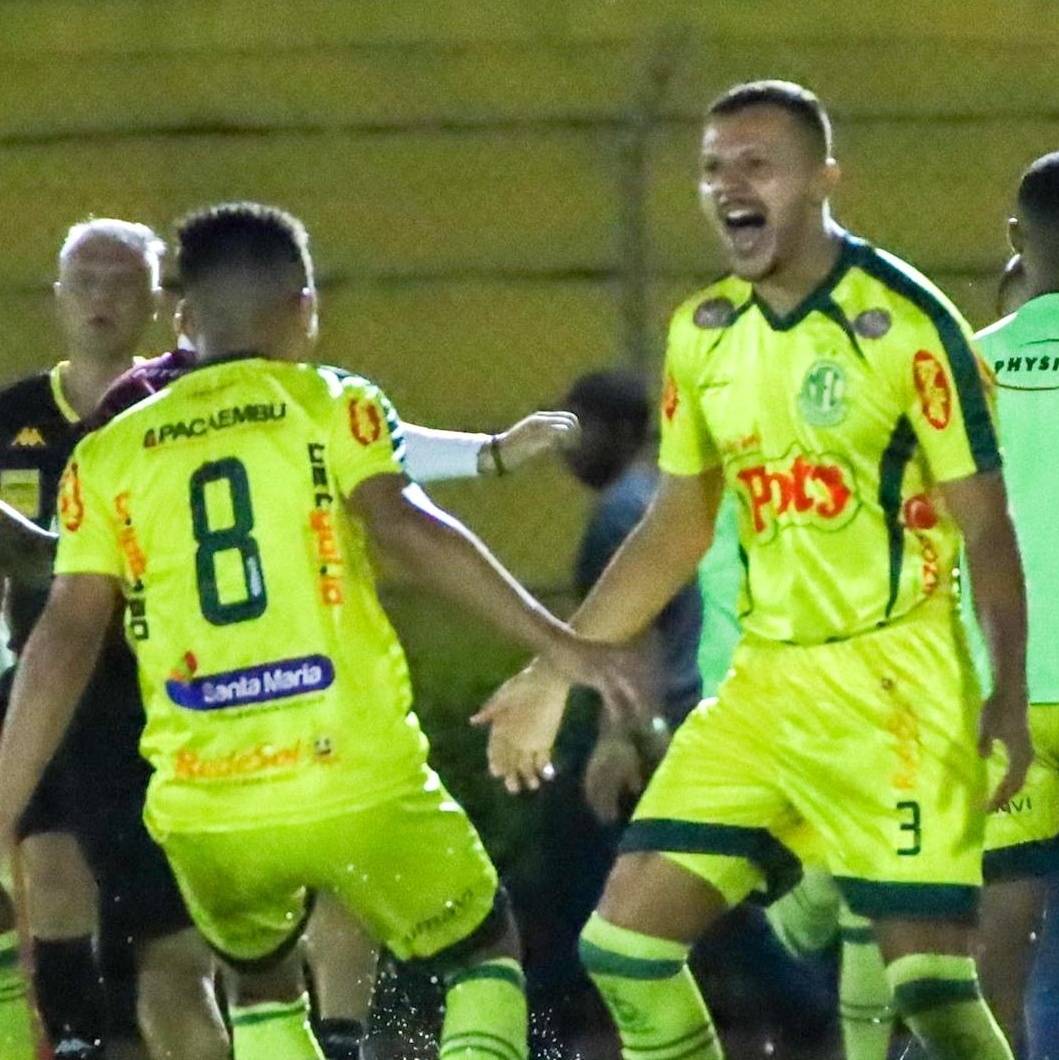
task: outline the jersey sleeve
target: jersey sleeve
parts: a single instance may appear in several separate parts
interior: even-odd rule
[[[675,475],[695,475],[719,464],[720,458],[706,425],[698,399],[693,357],[697,347],[685,308],[676,313],[670,328],[665,361],[660,416],[660,431],[659,466],[663,472]]]
[[[57,503],[57,519],[59,538],[54,570],[57,575],[85,573],[112,575],[121,579],[126,573],[115,520],[99,477],[98,464],[92,458],[91,447],[86,440],[79,444],[68,461],[61,480]],[[114,498],[114,505],[120,504],[120,498]]]
[[[379,474],[405,474],[405,449],[404,430],[392,405],[378,387],[359,377],[348,377],[343,379],[334,414],[331,436],[331,457],[337,483],[343,495],[348,496],[362,481]]]
[[[912,427],[935,481],[946,482],[997,469],[1001,466],[995,414],[995,396],[985,367],[973,345],[969,330],[954,316],[939,316],[924,333],[924,341],[914,349],[909,347],[901,360],[901,399]]]

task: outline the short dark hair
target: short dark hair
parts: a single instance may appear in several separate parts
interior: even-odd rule
[[[313,284],[313,266],[308,247],[308,235],[301,221],[283,209],[252,202],[231,202],[211,206],[192,212],[178,222],[176,262],[179,283],[185,289],[220,270],[292,271],[292,278],[301,288]]]
[[[567,397],[567,401],[577,413],[598,419],[615,426],[622,426],[628,429],[632,439],[638,446],[647,440],[651,415],[651,403],[646,383],[642,375],[627,369],[607,369],[586,374],[576,380]]]
[[[832,129],[830,119],[818,97],[811,91],[793,82],[774,79],[767,79],[738,84],[725,91],[710,104],[707,110],[707,119],[717,116],[730,115],[755,106],[771,105],[785,110],[797,120],[807,133],[822,161],[830,156],[832,148]]]
[[[1052,152],[1036,159],[1024,172],[1020,181],[1017,198],[1018,213],[1027,221],[1056,231],[1055,242],[1059,242],[1059,152]]]

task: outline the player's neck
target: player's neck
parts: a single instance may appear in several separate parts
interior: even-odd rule
[[[766,277],[754,283],[755,294],[778,316],[785,316],[804,302],[824,281],[835,266],[843,247],[843,231],[829,220],[825,225],[802,243],[796,256],[779,266]]]
[[[133,354],[129,352],[103,358],[96,354],[80,354],[72,352],[60,371],[60,383],[64,398],[79,416],[84,417],[93,412],[109,386],[133,364]]]

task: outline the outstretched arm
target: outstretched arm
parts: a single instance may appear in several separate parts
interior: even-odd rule
[[[983,708],[980,726],[980,754],[988,757],[994,740],[1000,740],[1006,747],[1008,758],[1007,772],[993,796],[992,809],[1006,803],[1022,786],[1032,755],[1026,715],[1028,695],[1026,672],[1027,615],[1024,577],[1014,527],[1010,516],[1003,479],[998,470],[943,484],[939,488],[945,503],[963,533],[976,612],[989,653],[993,677],[993,691]]]
[[[407,465],[410,476],[417,481],[423,482],[472,477],[476,475],[500,475],[516,469],[544,453],[576,444],[580,427],[575,414],[563,411],[538,411],[524,418],[506,430],[496,435],[442,430],[404,423],[407,448]]]
[[[398,475],[380,474],[361,482],[345,501],[352,515],[362,521],[376,550],[414,579],[416,583],[469,609],[499,632],[541,654],[566,680],[596,687],[614,712],[624,715],[637,710],[636,693],[628,674],[625,652],[580,638],[564,623],[555,618],[506,571],[478,539],[455,518],[432,503],[422,489]]]
[[[6,502],[0,501],[0,577],[8,577],[27,583],[45,583],[50,580],[57,536],[42,529]]]
[[[644,518],[630,534],[571,621],[578,633],[595,641],[622,643],[644,632],[674,594],[695,576],[698,564],[709,547],[723,489],[722,472],[717,468],[696,476],[662,475],[656,494]],[[491,772],[503,778],[510,791],[536,787],[550,760],[551,748],[563,714],[569,682],[544,660],[534,663],[503,685],[473,720],[491,725],[489,756]]]
[[[67,729],[94,668],[120,595],[119,583],[109,576],[90,574],[59,575],[52,584],[47,606],[32,632],[20,659],[0,743],[0,841],[9,842],[16,824]]]

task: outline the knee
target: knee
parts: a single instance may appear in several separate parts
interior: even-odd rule
[[[507,892],[502,887],[497,890],[492,907],[486,917],[469,935],[436,955],[431,961],[438,964],[446,977],[464,967],[492,960],[505,959],[521,961],[521,948],[518,930],[515,922]]]

